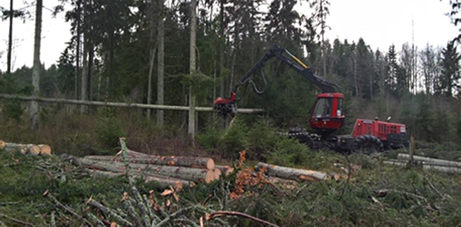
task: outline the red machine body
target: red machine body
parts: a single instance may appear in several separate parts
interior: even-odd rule
[[[377,138],[382,142],[384,147],[397,148],[403,147],[405,145],[401,142],[405,141],[406,130],[406,126],[404,124],[385,122],[387,121],[380,121],[377,119],[373,120],[361,119],[357,119],[352,133],[352,138],[358,138],[365,135],[372,135]]]

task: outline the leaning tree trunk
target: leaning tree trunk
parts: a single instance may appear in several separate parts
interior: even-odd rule
[[[35,33],[34,42],[34,57],[32,74],[33,96],[36,97],[39,95],[39,90],[40,70],[41,66],[40,61],[40,50],[41,34],[42,14],[42,10],[43,0],[37,0],[36,5]],[[29,128],[33,130],[38,129],[39,125],[39,107],[38,102],[32,101],[30,105],[30,121]]]

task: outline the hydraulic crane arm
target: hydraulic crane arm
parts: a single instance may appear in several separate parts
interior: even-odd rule
[[[236,92],[239,86],[246,83],[256,71],[261,69],[265,65],[263,64],[274,57],[285,63],[295,70],[309,81],[319,87],[322,91],[322,93],[331,93],[338,92],[340,89],[336,84],[329,82],[315,75],[310,68],[306,65],[294,55],[287,50],[274,45],[249,71],[243,76],[233,88],[231,92]]]
[[[305,65],[302,61],[285,49],[274,45],[238,82],[232,89],[229,99],[220,97],[215,100],[214,104],[214,108],[219,114],[221,116],[225,118],[230,115],[232,118],[237,112],[236,103],[239,99],[236,98],[236,94],[237,90],[241,85],[251,83],[257,93],[261,94],[262,92],[258,91],[255,85],[251,79],[251,77],[258,70],[262,71],[264,63],[275,57],[279,60],[288,65],[309,81],[321,89],[322,93],[317,95],[317,99],[311,112],[310,121],[310,126],[324,134],[330,133],[338,129],[342,126],[344,120],[344,116],[342,112],[342,100],[344,96],[343,94],[339,93],[340,90],[338,86],[315,75],[310,68]],[[265,79],[263,73],[263,78],[266,83]]]

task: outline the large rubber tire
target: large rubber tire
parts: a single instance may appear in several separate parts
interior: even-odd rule
[[[353,146],[353,151],[368,155],[373,155],[377,153],[382,152],[384,149],[383,143],[376,137],[372,135],[363,135],[355,139]]]
[[[312,150],[316,150],[320,148],[320,139],[316,134],[312,134],[303,130],[290,130],[289,134],[288,132],[290,138],[294,138],[298,140],[301,143],[305,144]]]

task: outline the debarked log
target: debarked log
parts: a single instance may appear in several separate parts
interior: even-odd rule
[[[333,175],[326,173],[318,171],[301,169],[286,167],[278,166],[259,162],[257,165],[257,169],[266,168],[266,174],[269,176],[279,177],[279,178],[295,180],[302,181],[310,181],[329,180],[333,179]]]
[[[129,152],[130,159],[130,163],[146,164],[161,165],[176,166],[180,166],[196,168],[205,168],[211,170],[215,169],[215,165],[213,159],[205,157],[200,157],[178,156],[166,156],[150,155],[137,152],[135,153]],[[123,157],[119,156],[85,156],[86,159],[105,161],[123,162]]]

